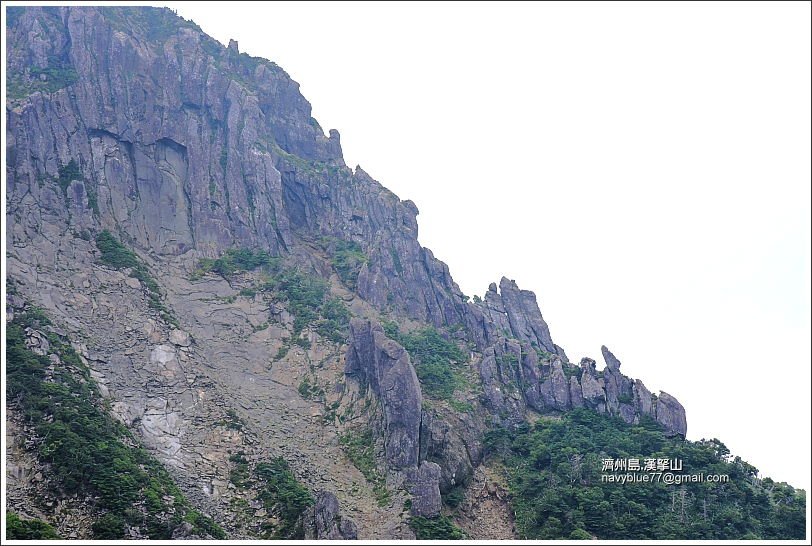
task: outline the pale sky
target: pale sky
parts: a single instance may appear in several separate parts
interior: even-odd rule
[[[623,372],[676,396],[686,406],[689,439],[716,437],[768,476],[810,490],[810,434],[810,3],[606,3],[392,4],[234,3],[168,3],[219,41],[238,40],[241,51],[274,60],[297,81],[324,130],[339,129],[347,164],[360,166],[403,199],[413,199],[419,207],[420,242],[446,263],[465,294],[481,294],[504,274],[536,294],[555,341],[577,362],[584,355],[600,360],[600,344],[606,344],[623,363]]]

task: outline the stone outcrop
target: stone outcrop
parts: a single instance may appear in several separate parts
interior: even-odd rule
[[[345,374],[361,385],[367,385],[379,400],[382,413],[381,434],[383,438],[387,467],[389,471],[404,475],[412,498],[412,512],[417,515],[430,516],[438,514],[441,507],[439,486],[440,468],[437,464],[420,459],[420,439],[422,411],[422,393],[416,373],[409,356],[404,348],[386,336],[380,325],[369,320],[353,319],[350,324],[351,341],[347,352]]]
[[[368,385],[380,400],[383,412],[383,433],[387,465],[397,470],[413,467],[418,464],[422,394],[415,370],[405,349],[385,335],[379,324],[373,324],[370,320],[352,319],[350,327],[352,341],[347,353],[346,374],[355,378],[359,383]]]
[[[528,408],[541,412],[560,412],[581,407],[618,416],[628,423],[637,423],[643,415],[658,421],[669,433],[685,436],[687,427],[684,409],[678,401],[666,393],[657,400],[641,381],[631,379],[620,372],[620,362],[605,346],[601,348],[607,366],[598,373],[594,359],[583,358],[577,367],[555,354],[544,353],[530,346],[527,342],[510,339],[505,339],[485,350],[478,364],[483,387],[483,399],[495,419],[505,425],[522,421]]]
[[[687,428],[687,423],[684,409],[677,399],[664,391],[660,391],[660,394],[653,406],[656,420],[665,427],[668,431],[685,436]]]
[[[304,529],[304,538],[308,540],[357,540],[357,527],[352,519],[340,514],[338,500],[334,494],[326,491],[316,493],[314,505],[307,510],[301,519]]]

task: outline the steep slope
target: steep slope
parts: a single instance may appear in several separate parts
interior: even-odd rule
[[[484,527],[511,535],[510,511],[489,497],[462,490],[494,474],[483,462],[485,433],[492,429],[514,429],[539,416],[583,408],[632,423],[655,422],[670,436],[686,435],[685,409],[669,393],[652,394],[641,382],[622,375],[618,359],[604,346],[605,370],[597,371],[593,359],[572,364],[553,340],[533,294],[505,277],[473,302],[459,290],[447,267],[417,241],[417,206],[401,200],[359,168],[345,166],[337,130],[325,136],[295,82],[276,64],[240,53],[236,41],[226,48],[168,10],[149,8],[10,8],[7,36],[7,274],[16,291],[9,310],[41,306],[86,361],[109,410],[165,466],[189,502],[235,538],[266,536],[281,529],[314,537],[411,538],[425,530],[420,521],[443,522],[456,498],[466,496],[458,521],[471,533]],[[268,492],[273,461],[283,460],[315,499],[287,528],[283,511]],[[21,514],[46,518],[62,533],[67,524],[26,491],[23,479],[8,483]],[[21,477],[42,463],[25,444],[21,428],[8,427]],[[484,526],[474,518],[478,512],[500,520]]]

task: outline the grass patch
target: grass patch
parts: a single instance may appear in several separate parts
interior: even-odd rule
[[[235,487],[242,488],[250,487],[251,484],[249,480],[250,474],[248,461],[244,456],[244,452],[241,451],[236,454],[232,454],[229,458],[230,462],[235,463],[234,467],[230,470],[229,476],[229,480]]]
[[[6,537],[10,540],[58,540],[61,538],[53,527],[44,521],[37,519],[21,519],[15,512],[6,512]]]
[[[467,362],[467,355],[453,343],[443,338],[437,330],[431,327],[427,327],[410,333],[402,333],[395,322],[390,321],[383,324],[386,335],[401,344],[409,353],[415,364],[416,372],[426,395],[433,398],[452,401],[454,392],[467,384],[459,368],[460,364]]]
[[[149,272],[148,268],[134,252],[126,247],[106,229],[96,236],[96,245],[100,252],[100,263],[117,270],[130,268],[129,276],[139,280],[147,290],[148,306],[157,311],[161,318],[167,323],[179,329],[179,322],[172,312],[165,304],[162,298],[159,285]]]
[[[341,280],[347,288],[353,291],[356,289],[358,275],[363,264],[367,263],[369,259],[363,251],[361,247],[357,242],[329,237],[322,238],[322,243],[331,257],[331,263],[336,272]]]
[[[266,538],[275,539],[304,539],[304,532],[301,520],[301,516],[306,509],[313,504],[314,500],[309,491],[298,482],[291,471],[287,462],[280,456],[268,462],[256,464],[255,475],[263,483],[258,498],[262,503],[269,515],[278,521],[274,524],[270,517],[262,526]]]
[[[259,285],[241,289],[240,295],[253,297],[261,293],[269,295],[273,301],[284,303],[294,319],[292,342],[304,348],[310,348],[309,340],[299,337],[305,328],[310,327],[323,338],[336,343],[343,343],[347,340],[351,315],[345,304],[338,298],[330,297],[328,284],[324,280],[294,268],[282,268],[280,258],[271,257],[266,251],[245,249],[230,249],[220,259],[201,259],[192,275],[193,279],[209,273],[215,273],[227,279],[238,272],[262,269],[264,273],[263,281]]]
[[[446,516],[441,515],[432,518],[428,518],[420,516],[412,517],[409,522],[410,527],[414,530],[416,539],[421,540],[462,540],[467,538],[464,532],[454,524],[452,520]]]
[[[192,276],[193,280],[209,273],[214,273],[226,278],[243,271],[252,271],[261,268],[265,268],[272,271],[277,270],[280,264],[280,260],[263,250],[241,248],[227,250],[224,255],[216,259],[205,258],[200,260]]]
[[[455,399],[451,399],[447,401],[451,408],[460,413],[468,413],[473,412],[474,408],[470,402],[464,401],[460,401]]]
[[[360,431],[356,430],[350,430],[340,436],[339,441],[345,453],[353,464],[373,486],[373,493],[379,506],[384,507],[388,506],[392,495],[387,488],[385,478],[378,469],[375,461],[374,444],[371,430],[365,429]]]

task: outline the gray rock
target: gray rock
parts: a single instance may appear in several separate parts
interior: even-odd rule
[[[368,384],[381,401],[384,420],[384,442],[387,462],[391,468],[398,469],[416,466],[418,461],[422,395],[415,370],[405,349],[385,335],[380,325],[370,321],[353,318],[350,325],[351,341],[347,351],[345,373],[361,383]]]
[[[549,382],[551,386],[551,392],[553,400],[552,408],[563,411],[571,408],[569,392],[570,394],[569,382],[564,373],[561,359],[555,358],[552,364],[551,376]]]
[[[634,381],[634,385],[633,387],[635,404],[638,414],[643,415],[648,415],[653,416],[652,395],[650,391],[645,386],[640,379]]]
[[[584,406],[584,402],[582,394],[582,388],[576,377],[572,376],[570,379],[570,402],[572,408],[578,408]]]
[[[466,444],[466,439],[459,433],[463,430],[472,429],[480,435],[483,431],[473,423],[465,423],[461,421],[449,422],[441,418],[431,411],[424,411],[421,426],[421,446],[420,461],[430,460],[436,462],[441,469],[439,487],[441,492],[447,492],[456,486],[465,485],[473,474],[474,462],[471,461]]]
[[[551,353],[557,354],[556,348],[551,339],[549,329],[540,312],[535,294],[527,290],[520,290],[514,281],[503,277],[500,282],[499,288],[511,330],[516,337],[536,345]]]
[[[685,436],[687,431],[687,422],[684,408],[677,399],[661,390],[655,405],[655,414],[657,422],[663,425],[669,434]]]
[[[606,402],[605,384],[603,378],[598,378],[595,368],[596,364],[594,360],[587,358],[583,358],[580,363],[582,370],[581,382],[582,396],[585,406],[600,412],[605,412]]]
[[[174,329],[170,331],[169,338],[170,342],[178,346],[183,347],[187,347],[191,345],[191,338],[188,332],[178,329]]]
[[[188,539],[192,535],[193,527],[191,523],[187,522],[183,522],[177,527],[172,531],[172,540]]]
[[[439,484],[441,470],[438,464],[432,462],[424,461],[416,468],[411,470],[408,474],[409,491],[412,498],[411,514],[415,516],[433,517],[439,514],[442,506]]]
[[[320,491],[315,496],[315,503],[301,516],[306,540],[357,540],[357,526],[351,518],[340,515],[338,499],[333,493],[326,491]]]
[[[607,367],[611,370],[617,372],[619,370],[621,363],[605,345],[601,347],[601,351]]]

